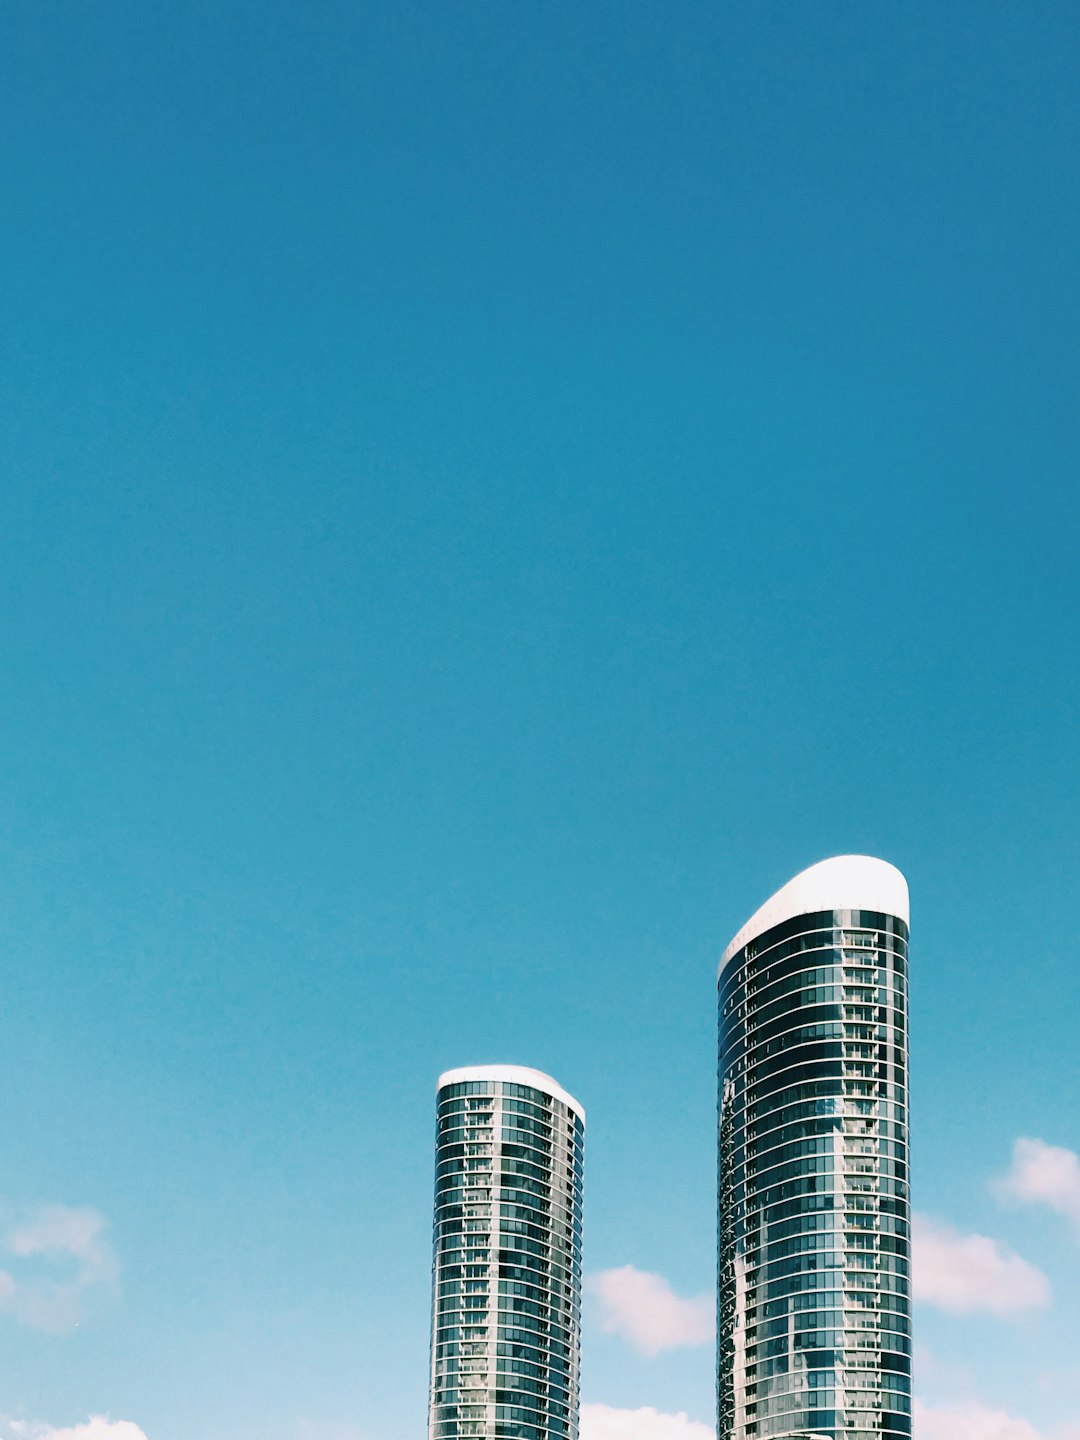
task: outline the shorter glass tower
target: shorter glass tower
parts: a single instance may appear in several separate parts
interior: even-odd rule
[[[515,1066],[487,1066],[450,1070],[438,1080],[433,1253],[433,1296],[428,1440],[577,1440],[579,1409],[581,1253],[584,1112],[579,1103],[542,1072]]]

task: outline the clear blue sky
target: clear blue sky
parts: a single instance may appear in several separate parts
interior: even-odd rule
[[[0,1414],[65,1426],[96,1412],[136,1422],[151,1440],[405,1440],[424,1432],[434,1081],[442,1067],[487,1060],[539,1065],[588,1107],[586,1268],[636,1265],[692,1297],[713,1284],[715,958],[736,927],[791,873],[836,851],[879,853],[906,871],[913,897],[915,1203],[938,1220],[994,1238],[1052,1276],[1054,1303],[1024,1318],[920,1316],[928,1401],[978,1397],[1039,1427],[1079,1421],[1080,1245],[1047,1207],[1005,1208],[987,1190],[1022,1135],[1078,1150],[1077,1025],[1080,292],[1080,24],[1074,4],[630,3],[106,3],[9,0],[0,17],[0,939],[3,955],[0,1223],[34,1227],[49,1204],[104,1215],[118,1271],[72,1247],[4,1260],[21,1294],[84,1274],[77,1329],[50,1333],[15,1303],[0,1312]],[[585,1399],[712,1417],[709,1348],[638,1358],[587,1309]]]

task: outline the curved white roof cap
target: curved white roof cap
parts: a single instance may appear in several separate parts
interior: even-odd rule
[[[542,1091],[570,1107],[585,1121],[585,1111],[582,1105],[545,1073],[528,1067],[501,1065],[488,1065],[457,1068],[443,1073],[439,1078],[436,1087],[437,1091],[448,1085],[471,1081],[489,1081],[527,1085]]]
[[[877,911],[909,921],[909,897],[906,879],[896,867],[878,858],[859,855],[843,855],[824,860],[799,873],[762,905],[735,935],[723,953],[718,972],[750,941],[777,925],[803,914],[840,909],[861,909]]]

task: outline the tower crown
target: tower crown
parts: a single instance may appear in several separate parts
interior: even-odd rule
[[[862,855],[841,855],[818,862],[796,875],[762,905],[740,929],[723,952],[719,970],[750,941],[777,925],[803,914],[846,909],[872,909],[909,922],[909,899],[907,881],[896,867],[879,858]]]

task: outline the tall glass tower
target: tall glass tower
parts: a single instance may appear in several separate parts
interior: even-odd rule
[[[577,1440],[579,1411],[581,1245],[584,1115],[583,1107],[549,1077],[535,1070],[512,1066],[483,1066],[448,1071],[438,1080],[429,1440]]]
[[[796,876],[760,908],[727,946],[719,967],[719,1141],[718,1440],[897,1440],[911,1436],[907,1015],[909,891],[902,873],[881,859],[844,855],[822,862]]]

